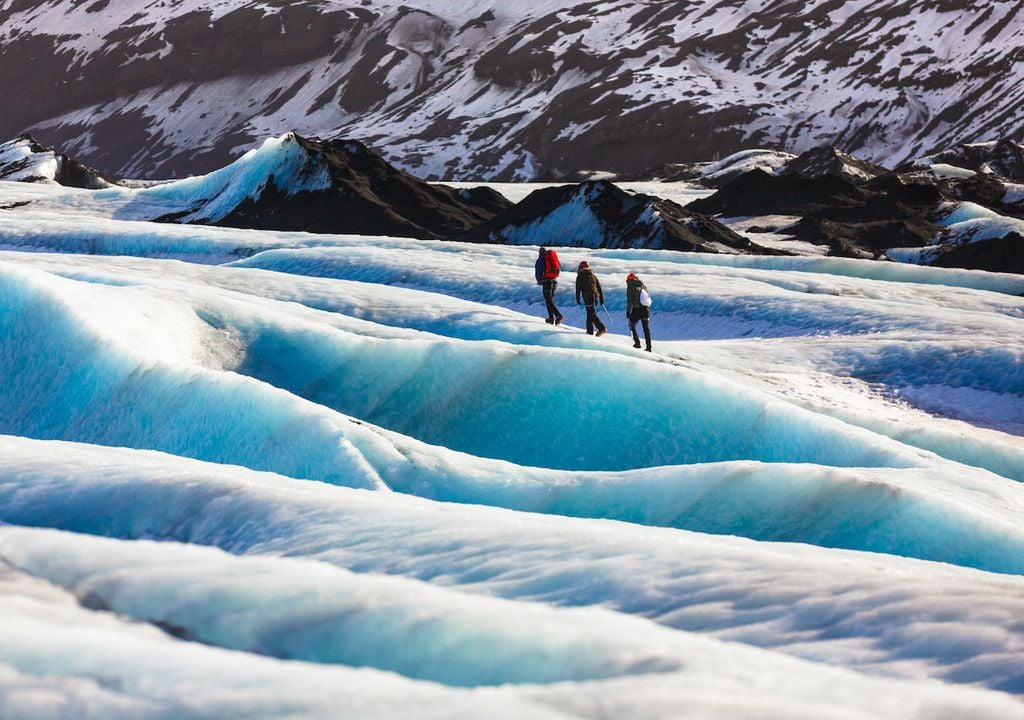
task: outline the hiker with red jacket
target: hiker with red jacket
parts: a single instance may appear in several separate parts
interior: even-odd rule
[[[633,272],[627,275],[626,286],[627,302],[626,313],[633,339],[635,348],[641,347],[636,327],[637,321],[642,324],[646,345],[646,351],[652,351],[649,323],[651,299],[643,282]]]
[[[597,304],[604,305],[603,291],[598,279],[591,269],[587,261],[580,261],[577,272],[575,300],[578,306],[582,297],[586,310],[586,330],[588,335],[593,335],[596,327],[596,336],[599,337],[606,333],[606,327],[597,315],[596,308]]]
[[[561,323],[563,316],[554,303],[554,295],[557,284],[557,278],[560,273],[560,266],[557,254],[552,250],[540,247],[538,259],[535,264],[535,276],[538,284],[542,286],[544,298],[548,312],[547,323],[557,325]]]

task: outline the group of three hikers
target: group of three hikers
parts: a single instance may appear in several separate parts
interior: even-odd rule
[[[586,311],[586,333],[598,337],[606,333],[607,329],[597,313],[597,305],[604,306],[604,296],[600,282],[586,261],[581,261],[577,269],[575,298],[578,306],[582,298]],[[649,324],[651,299],[644,284],[634,273],[629,273],[626,280],[626,313],[635,348],[641,347],[637,324],[642,326],[647,351],[651,352],[651,338]],[[554,302],[554,295],[560,270],[559,260],[555,251],[541,247],[535,266],[536,281],[542,288],[548,314],[546,323],[559,325],[563,318]]]

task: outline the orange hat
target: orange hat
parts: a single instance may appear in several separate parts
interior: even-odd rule
[[[629,273],[627,276],[627,280],[635,279],[638,277],[633,273]]]

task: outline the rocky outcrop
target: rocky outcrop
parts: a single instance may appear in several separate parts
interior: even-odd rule
[[[786,164],[782,170],[783,173],[796,174],[817,178],[834,175],[854,184],[859,184],[882,176],[890,172],[887,168],[844,152],[833,146],[824,146],[808,150]]]
[[[462,239],[479,242],[601,248],[644,248],[719,253],[724,252],[775,253],[757,245],[707,216],[690,211],[671,201],[639,193],[628,192],[607,181],[590,181],[585,183],[536,190],[514,207],[464,235]]]
[[[491,219],[512,205],[502,196],[487,188],[459,190],[423,181],[390,165],[360,142],[341,139],[328,140],[308,139],[292,133],[267,141],[259,150],[252,152],[227,167],[206,176],[160,186],[147,192],[173,201],[175,195],[182,197],[181,208],[158,220],[261,229],[404,236],[418,238],[450,238]],[[192,197],[202,198],[197,202],[187,202]]]
[[[26,134],[8,142],[0,143],[0,180],[32,182],[51,182],[70,187],[89,189],[100,189],[116,183],[104,176],[101,172],[35,140],[32,136]]]
[[[867,197],[866,193],[846,180],[834,175],[812,178],[796,173],[773,175],[757,168],[740,176],[729,182],[711,196],[689,203],[687,208],[700,213],[730,217],[770,215],[805,215],[829,209],[862,207]]]
[[[795,240],[826,246],[829,255],[873,259],[896,258],[912,262],[1004,272],[1021,272],[1022,245],[1020,231],[1024,224],[1007,211],[1006,186],[992,176],[979,173],[965,177],[941,178],[920,171],[908,174],[888,173],[855,185],[831,173],[814,179],[795,172],[771,175],[757,169],[736,179],[709,197],[691,203],[687,208],[714,215],[737,216],[791,215],[801,218],[782,232]]]
[[[943,247],[942,252],[933,259],[931,264],[942,267],[951,267],[1024,274],[1024,236],[1017,232],[1011,232],[1001,237],[989,238],[951,247]]]
[[[1003,215],[1019,218],[1024,218],[1024,202],[1018,201],[1008,201],[1008,184],[995,175],[978,173],[970,177],[950,182],[950,193],[959,199],[979,204],[994,210]]]
[[[921,161],[928,163],[942,163],[972,170],[986,174],[992,174],[1019,181],[1024,181],[1024,145],[1005,139],[981,143],[967,143],[930,155]]]

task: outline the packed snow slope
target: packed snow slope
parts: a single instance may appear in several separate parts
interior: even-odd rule
[[[869,3],[846,0],[707,2],[608,0],[544,0],[540,2],[421,0],[255,2],[246,0],[156,2],[131,0],[8,0],[0,3],[0,94],[21,100],[4,108],[0,138],[27,131],[119,176],[159,178],[215,169],[256,140],[287,127],[308,135],[360,137],[391,161],[424,177],[451,179],[534,179],[576,170],[640,171],[668,162],[697,162],[755,146],[800,153],[827,142],[888,166],[960,143],[1021,138],[1024,132],[1024,27],[1018,0],[891,0]]]
[[[833,258],[727,256],[654,250],[562,248],[561,327],[547,326],[533,268],[537,247],[177,225],[144,221],[180,199],[173,186],[97,190],[0,180],[0,593],[0,715],[30,718],[410,717],[669,718],[684,706],[707,718],[1024,718],[1024,276]],[[572,302],[572,267],[586,258],[604,285],[610,333],[597,339],[580,330],[584,312]],[[624,319],[626,273],[637,272],[653,294],[654,353],[634,350]],[[677,196],[693,189],[667,184],[656,195]]]

